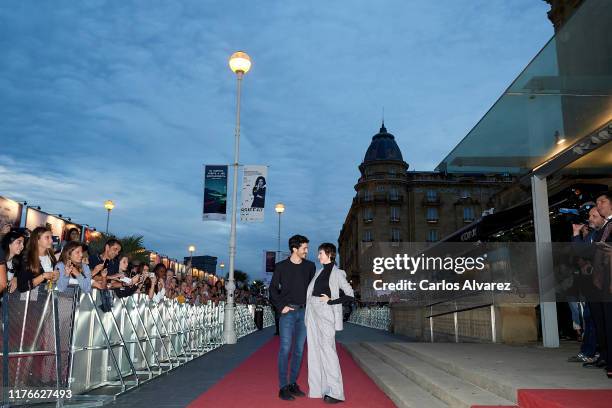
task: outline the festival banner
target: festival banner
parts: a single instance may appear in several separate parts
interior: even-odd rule
[[[9,225],[13,228],[17,228],[20,226],[22,210],[22,204],[19,203],[4,197],[0,196],[0,231],[5,228],[6,225]]]
[[[203,216],[203,220],[226,220],[227,187],[228,165],[205,165],[204,172],[204,193]]]
[[[271,251],[263,250],[263,270],[264,274],[268,273],[272,274],[275,270],[276,257],[276,253],[275,251]]]
[[[264,212],[267,183],[266,179],[267,175],[267,166],[248,165],[244,167],[242,188],[240,212],[241,221],[248,222],[260,222],[264,220]]]

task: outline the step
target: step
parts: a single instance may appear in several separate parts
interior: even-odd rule
[[[384,343],[362,343],[363,347],[370,351],[376,356],[393,367],[434,396],[448,404],[452,408],[470,408],[475,405],[488,406],[511,406],[515,403],[501,397],[453,375],[413,356],[391,347]]]
[[[416,384],[404,376],[398,371],[375,356],[369,351],[357,343],[345,343],[343,346],[362,369],[393,402],[398,408],[448,408],[448,405],[434,397]]]
[[[497,377],[489,376],[481,371],[471,370],[453,362],[443,358],[438,358],[432,353],[424,353],[411,347],[409,343],[386,343],[391,347],[414,357],[465,381],[473,384],[492,393],[510,401],[517,402],[517,388],[513,386],[511,381],[504,381]]]

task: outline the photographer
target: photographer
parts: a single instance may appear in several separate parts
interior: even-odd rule
[[[597,302],[598,298],[594,291],[594,287],[592,283],[592,272],[593,268],[591,262],[594,247],[591,245],[586,246],[579,245],[577,253],[577,264],[581,280],[580,281],[578,297],[581,293],[586,299],[583,309],[583,318],[584,324],[583,339],[580,351],[576,356],[569,357],[568,361],[573,362],[583,362],[588,366],[598,364],[598,360],[606,357],[596,353],[597,345],[598,333],[596,321],[601,321],[603,314],[601,310],[601,303]],[[576,243],[591,244],[595,241],[598,233],[603,226],[605,222],[604,218],[600,215],[594,203],[587,203],[582,206],[589,206],[587,224],[582,223],[575,219],[572,225],[573,231],[572,242]],[[576,323],[576,310],[572,308],[573,319]],[[600,349],[602,343],[600,339]]]
[[[596,249],[593,261],[593,283],[601,295],[602,304],[600,303],[603,314],[603,319],[595,322],[598,332],[598,338],[600,341],[600,347],[608,352],[605,361],[605,367],[608,378],[612,378],[612,357],[610,353],[612,350],[612,246],[612,190],[599,195],[596,201],[597,209],[599,213],[606,221],[598,233],[594,241]],[[599,366],[604,366],[601,361]]]

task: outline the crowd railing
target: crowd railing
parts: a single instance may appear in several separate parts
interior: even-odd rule
[[[37,403],[52,402],[57,406],[91,402],[102,403],[223,345],[224,302],[193,305],[165,299],[157,304],[142,293],[120,298],[115,296],[111,308],[104,312],[101,307],[101,292],[82,293],[78,287],[70,287],[63,293],[42,285],[32,291],[23,293],[3,293],[2,298],[2,406],[31,406]],[[257,330],[254,317],[256,308],[263,308],[263,328],[275,324],[271,307],[237,304],[235,308],[235,331],[238,339]]]
[[[389,331],[391,328],[391,309],[387,306],[373,306],[371,307],[366,306],[362,307],[358,307],[352,311],[348,321],[351,323],[367,327]]]

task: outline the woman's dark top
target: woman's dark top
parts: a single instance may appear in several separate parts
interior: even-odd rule
[[[20,292],[26,292],[31,290],[35,288],[33,284],[33,279],[44,272],[43,266],[39,262],[39,274],[35,275],[28,265],[27,261],[21,263],[15,275],[17,278],[17,290]],[[54,263],[52,266],[55,267]]]
[[[324,294],[331,298],[331,291],[329,286],[329,282],[330,276],[334,265],[333,263],[329,263],[324,266],[322,271],[317,278],[314,284],[312,295],[313,296],[319,297]],[[330,305],[340,304],[344,304],[352,302],[354,298],[341,293],[338,299],[333,300],[329,299],[327,303]]]

